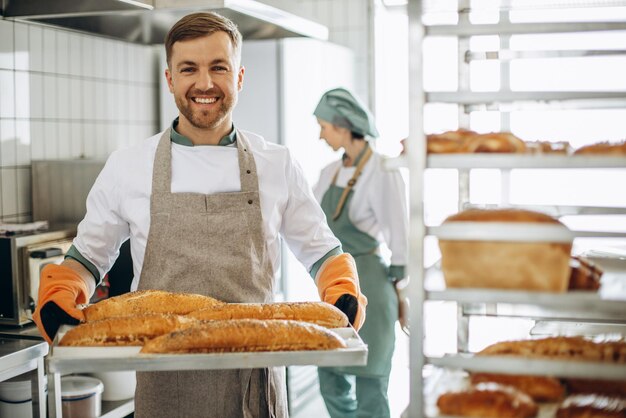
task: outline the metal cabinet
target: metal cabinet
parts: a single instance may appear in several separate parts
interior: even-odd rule
[[[24,339],[0,338],[0,381],[4,381],[24,374],[36,370],[36,379],[32,381],[32,393],[33,417],[37,418],[42,417],[46,417],[46,397],[44,367],[44,357],[48,352],[48,344],[44,342]]]
[[[511,22],[510,16],[521,3],[522,8],[545,7],[540,1],[500,2],[495,11],[499,18],[490,23],[471,23],[468,15],[482,5],[480,1],[458,0],[453,11],[456,16],[454,24],[431,24],[424,17],[428,8],[445,2],[409,1],[409,91],[410,131],[406,155],[388,162],[390,167],[408,166],[410,174],[410,260],[409,265],[412,333],[410,339],[410,403],[403,416],[414,418],[433,414],[424,395],[425,382],[424,376],[430,367],[501,373],[597,378],[622,381],[626,373],[626,366],[526,359],[476,358],[467,352],[468,318],[472,315],[499,315],[503,307],[507,308],[507,315],[536,319],[535,331],[545,333],[558,333],[578,322],[591,326],[585,332],[602,332],[608,330],[624,334],[624,328],[614,328],[620,324],[626,324],[626,289],[617,286],[611,294],[578,292],[555,294],[514,291],[433,288],[428,284],[442,274],[437,267],[425,269],[424,258],[425,237],[451,234],[444,226],[425,225],[424,202],[424,173],[430,169],[456,169],[458,177],[459,210],[470,200],[470,171],[477,169],[497,169],[501,171],[502,187],[501,204],[509,205],[510,172],[515,169],[534,170],[548,169],[581,170],[626,169],[626,157],[546,155],[425,155],[424,110],[429,103],[457,104],[459,127],[469,127],[469,113],[477,109],[497,111],[501,131],[511,130],[510,109],[537,108],[540,112],[552,109],[626,109],[626,91],[599,90],[595,91],[513,91],[509,83],[512,60],[524,58],[626,56],[625,49],[579,50],[528,51],[511,49],[511,36],[526,34],[593,33],[613,31],[623,37],[626,30],[626,19],[599,22]],[[458,86],[455,92],[425,92],[422,48],[427,37],[444,35],[456,37],[458,46]],[[457,353],[429,358],[424,352],[424,307],[427,301],[447,301],[457,303]],[[470,65],[474,60],[495,59],[499,66],[500,86],[494,91],[472,91],[470,87]],[[556,216],[571,214],[626,214],[626,208],[585,205],[551,206]],[[575,239],[601,237],[626,242],[626,228],[615,230],[573,230]],[[475,52],[469,46],[473,36],[496,35],[499,45],[493,50]],[[601,2],[580,2],[554,1],[549,4],[557,9],[575,6],[590,10],[598,6],[607,6]],[[611,272],[617,282],[626,278],[626,270]],[[612,6],[626,6],[625,2],[615,2]]]

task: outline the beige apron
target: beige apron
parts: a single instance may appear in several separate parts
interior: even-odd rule
[[[241,132],[237,131],[237,145],[241,186],[241,192],[206,195],[195,193],[171,193],[171,145],[169,128],[159,140],[154,163],[151,202],[151,221],[139,289],[157,289],[204,294],[229,302],[268,302],[272,300],[273,272],[264,238],[256,166],[248,141]],[[159,372],[137,372],[137,388],[135,398],[135,416],[172,418],[213,417],[218,418],[287,417],[285,371],[283,367],[266,369],[236,369],[201,371]]]

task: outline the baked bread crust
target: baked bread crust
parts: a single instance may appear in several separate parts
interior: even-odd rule
[[[557,411],[556,418],[626,418],[626,399],[614,397],[595,395],[574,395],[568,397],[562,404]]]
[[[236,303],[220,305],[196,311],[189,314],[190,317],[202,320],[249,319],[274,320],[297,320],[312,323],[329,328],[336,328],[347,327],[349,324],[348,318],[344,313],[334,306],[324,302],[287,302],[285,303],[270,303],[266,304],[246,303]]]
[[[210,353],[233,352],[286,351],[311,350],[326,350],[342,348],[346,348],[345,342],[335,333],[325,328],[309,323],[286,320],[276,320],[268,321],[249,319],[209,321],[197,326],[158,337],[146,343],[140,353]]]
[[[500,385],[495,383],[482,383],[465,391],[445,393],[438,398],[437,405],[441,414],[446,415],[489,418],[524,418],[535,417],[538,412],[538,407],[529,396],[509,386]]]
[[[472,373],[470,377],[471,383],[475,385],[481,383],[491,382],[513,387],[530,396],[534,401],[541,402],[555,402],[563,399],[565,392],[564,388],[558,379],[552,377],[536,376],[515,375],[480,373]]]
[[[468,209],[452,215],[447,218],[444,222],[464,221],[487,222],[518,222],[541,223],[546,223],[558,225],[563,225],[560,221],[544,213],[520,209]]]
[[[465,138],[460,148],[460,152],[469,153],[522,153],[526,152],[526,146],[523,140],[508,132],[493,132],[491,133],[475,135]]]
[[[60,346],[141,346],[148,340],[170,332],[192,326],[199,322],[194,319],[175,315],[153,314],[146,314],[129,317],[115,317],[81,324],[67,332],[59,343]]]
[[[184,315],[188,314],[193,311],[213,306],[219,305],[225,303],[216,299],[206,296],[195,294],[169,292],[161,290],[146,290],[142,291],[130,292],[122,295],[107,299],[86,307],[83,312],[85,316],[85,321],[89,322],[114,317],[125,317],[139,314],[154,313]]]
[[[569,378],[563,380],[570,394],[580,394],[580,393],[605,395],[626,398],[626,381],[614,381],[591,379],[575,379]]]
[[[450,153],[456,153],[461,152],[461,146],[464,140],[472,136],[479,135],[476,132],[464,129],[459,129],[454,131],[447,131],[440,134],[431,134],[426,136],[427,144],[427,153],[431,154]]]
[[[441,263],[446,285],[451,288],[484,288],[517,289],[552,292],[565,292],[569,284],[571,243],[483,241],[461,241],[440,239],[439,244],[442,255]],[[559,225],[566,228],[562,223],[548,215],[543,213],[519,209],[469,209],[450,216],[445,220],[444,224],[460,221],[484,222],[529,223]]]
[[[600,280],[603,273],[603,270],[594,263],[584,257],[574,256],[570,260],[570,265],[571,271],[568,289],[571,290],[584,290],[595,291],[600,288]]]
[[[476,354],[479,355],[507,355],[522,356],[532,358],[548,358],[565,360],[586,361],[591,361],[613,363],[626,363],[626,341],[617,341],[597,342],[580,337],[564,337],[560,336],[533,340],[507,341],[499,342],[489,346]]]
[[[605,155],[626,156],[626,140],[618,143],[601,142],[594,144],[589,145],[578,148],[574,153],[576,155]]]

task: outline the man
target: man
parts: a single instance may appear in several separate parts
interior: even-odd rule
[[[350,255],[342,253],[339,241],[334,237],[299,168],[284,147],[267,143],[259,136],[234,129],[231,114],[243,84],[244,68],[240,65],[241,35],[231,21],[213,13],[196,13],[184,17],[171,28],[165,43],[168,67],[164,73],[179,110],[179,116],[169,129],[128,149],[116,151],[111,155],[88,196],[86,215],[66,259],[61,266],[48,266],[43,270],[35,321],[47,341],[53,338],[61,323],[78,323],[83,317],[76,305],[88,301],[96,284],[116,260],[120,245],[130,236],[134,273],[132,289],[158,289],[206,294],[228,302],[268,302],[272,300],[274,276],[279,265],[279,239],[281,235],[315,279],[321,299],[342,309],[358,330],[364,320],[366,300],[360,292],[354,261]],[[135,401],[137,417],[149,417],[283,417],[287,415],[284,368],[139,373]]]

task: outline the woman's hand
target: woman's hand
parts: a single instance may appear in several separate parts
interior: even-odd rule
[[[399,280],[394,283],[394,287],[398,300],[398,319],[402,330],[407,336],[410,335],[409,313],[410,309],[409,301],[406,293],[408,282],[408,278],[404,278],[406,279]]]

